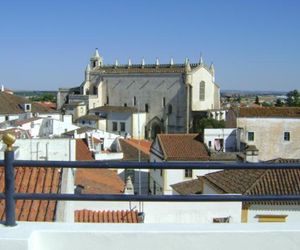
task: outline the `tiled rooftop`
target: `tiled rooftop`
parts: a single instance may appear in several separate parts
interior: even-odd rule
[[[300,108],[298,107],[261,107],[259,108],[240,108],[237,112],[237,116],[240,117],[289,117],[300,118]]]
[[[164,153],[164,159],[170,161],[192,161],[203,160],[201,161],[209,160],[208,152],[205,146],[201,141],[201,138],[199,134],[158,134],[157,137],[160,144]]]
[[[75,176],[75,185],[79,185],[83,187],[82,193],[91,194],[118,194],[123,193],[124,188],[125,184],[124,183],[114,170],[104,169],[93,169],[77,169]]]
[[[130,161],[136,161],[138,160],[139,152],[138,152],[140,149],[140,154],[142,162],[143,161],[148,161],[149,159],[151,142],[146,140],[140,140],[130,139],[121,139],[119,140],[121,147],[121,149],[124,155],[123,160]]]
[[[246,195],[293,195],[300,194],[300,169],[269,169],[267,170],[227,170],[211,173],[204,176],[203,179],[222,193],[234,193]],[[289,202],[276,202],[276,204],[299,204],[296,202],[291,201]],[[275,202],[263,202],[266,204],[272,204]]]
[[[51,109],[43,106],[37,103],[32,102],[29,100],[19,96],[10,94],[4,92],[0,92],[0,114],[16,114],[25,113],[21,106],[22,105],[26,103],[31,103],[31,112],[36,113],[52,113],[55,111]]]
[[[15,167],[15,188],[16,192],[25,193],[58,193],[60,188],[61,174],[60,170],[57,168],[46,168],[24,167]],[[21,221],[55,221],[55,213],[57,201],[33,200],[35,201],[27,200],[16,200],[16,220]],[[0,192],[4,192],[4,168],[0,168]],[[5,207],[4,206],[5,201],[1,199],[0,204],[0,220],[4,220],[5,217],[4,214]]]
[[[86,143],[86,140],[84,139],[76,139],[76,160],[79,161],[87,161],[94,160],[94,158],[91,151],[89,149]]]
[[[102,223],[139,223],[138,212],[135,210],[123,211],[125,210],[119,211],[102,211],[82,210],[76,210],[75,213],[75,222]]]
[[[203,190],[203,181],[200,177],[199,179],[190,180],[178,183],[171,185],[171,186],[178,194],[183,195],[197,194],[201,194]]]
[[[75,185],[79,185],[83,187],[82,193],[97,194],[118,194],[123,192],[124,188],[124,183],[114,170],[104,169],[94,169],[88,168],[90,169],[77,169],[75,176]],[[76,160],[81,161],[90,161],[94,160],[92,154],[89,150],[87,145],[84,139],[76,139]]]

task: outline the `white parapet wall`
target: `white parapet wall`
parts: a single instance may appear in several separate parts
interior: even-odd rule
[[[280,250],[285,249],[294,250],[298,250],[300,245],[300,224],[280,224],[276,223],[268,224],[226,224],[196,225],[168,224],[164,225],[134,224],[95,224],[79,223],[75,224],[61,223],[47,223],[19,222],[16,227],[10,227],[0,226],[0,249],[11,250],[63,250],[67,249],[78,250],[92,250],[96,249],[115,250],[141,250],[139,249],[148,250],[158,249],[169,250],[180,250],[185,249],[192,250],[196,249],[217,250],[251,250],[255,249],[274,250]]]
[[[230,223],[241,223],[241,202],[139,202],[103,202],[75,201],[73,205],[74,210],[88,209],[91,210],[139,210],[140,212],[144,212],[145,218],[144,223],[148,224],[159,224],[176,223],[181,224],[190,223],[194,224],[201,223],[209,224],[213,222],[213,219],[222,218],[229,218]]]

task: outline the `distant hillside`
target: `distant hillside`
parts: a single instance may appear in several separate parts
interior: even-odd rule
[[[27,98],[32,97],[36,97],[46,94],[50,94],[55,96],[56,98],[57,92],[58,91],[14,91],[14,94],[20,96]]]
[[[287,91],[260,91],[236,90],[221,90],[221,96],[235,95],[244,96],[259,96],[270,95],[277,96],[286,95],[287,93]]]

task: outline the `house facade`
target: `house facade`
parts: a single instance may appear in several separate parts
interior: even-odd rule
[[[239,129],[241,150],[245,149],[248,146],[255,146],[258,151],[258,161],[266,161],[278,158],[289,159],[287,158],[295,159],[299,158],[300,152],[300,108],[282,107],[268,108],[241,108],[236,111],[231,110],[231,119],[235,120],[238,131]]]
[[[187,162],[198,161],[208,161],[209,157],[208,152],[205,146],[201,141],[200,135],[196,134],[159,134],[153,142],[151,146],[150,153],[150,162],[174,162],[183,161]],[[173,192],[171,185],[177,183],[193,179],[213,171],[207,170],[197,170],[187,169],[181,170],[159,169],[150,170],[149,186],[152,194],[172,194]]]

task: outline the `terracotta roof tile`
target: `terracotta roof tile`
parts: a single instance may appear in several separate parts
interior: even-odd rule
[[[119,139],[119,140],[123,154],[124,155],[123,160],[128,161],[138,161],[139,152],[137,151],[140,149],[141,156],[141,160],[144,161],[149,161],[150,151],[151,142],[144,140],[140,140],[140,146],[138,140],[130,139]]]
[[[87,210],[83,209],[85,210],[76,210],[74,213],[75,222],[88,223],[139,223],[140,221],[138,217],[138,213],[135,209],[135,211],[126,210],[128,211],[121,210],[123,211],[97,211]]]
[[[75,185],[80,185],[84,187],[81,193],[98,194],[118,194],[123,193],[124,188],[125,184],[124,183],[114,170],[104,169],[77,169],[75,176]]]
[[[201,194],[203,190],[203,181],[200,177],[199,179],[190,180],[178,183],[171,185],[171,186],[178,194],[183,195],[197,194]]]
[[[240,108],[237,112],[237,116],[240,117],[291,117],[300,118],[300,107],[263,107],[259,108]]]
[[[160,144],[164,153],[165,160],[172,161],[197,161],[203,160],[201,161],[209,160],[208,152],[204,144],[200,141],[201,139],[199,134],[158,134],[157,137]]]
[[[27,193],[59,193],[60,179],[61,174],[59,168],[49,168],[19,167],[15,167],[15,186],[16,192]],[[16,200],[16,220],[21,221],[54,221],[55,217],[55,210],[57,202],[56,201],[34,200],[36,201],[26,200]],[[4,192],[4,169],[2,166],[0,169],[0,192]],[[0,220],[4,220],[5,216],[4,215],[4,200],[2,200],[0,204]]]
[[[114,170],[104,169],[94,169],[90,168],[88,169],[77,169],[75,176],[75,185],[80,185],[84,187],[81,193],[100,194],[115,194],[122,193],[124,189],[124,183]],[[86,143],[84,139],[76,139],[76,160],[85,161],[93,161],[94,159],[91,152],[90,152]]]
[[[300,169],[270,169],[268,170],[227,170],[211,173],[204,176],[203,179],[213,186],[221,192],[226,193],[235,193],[247,195],[300,195]],[[299,202],[289,201],[287,202],[260,202],[260,204],[297,204]],[[250,202],[253,203],[259,203],[257,202]]]
[[[76,139],[76,160],[79,161],[87,161],[94,160],[94,159],[91,152],[88,147],[85,139]]]

